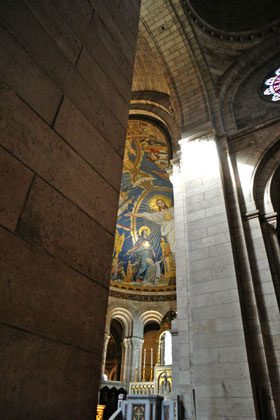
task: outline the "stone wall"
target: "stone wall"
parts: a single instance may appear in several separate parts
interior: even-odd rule
[[[279,165],[279,121],[259,129],[251,130],[236,138],[232,138],[230,144],[231,157],[238,194],[238,200],[241,224],[238,229],[238,217],[234,216],[232,203],[229,207],[231,214],[233,240],[235,244],[238,274],[240,283],[241,299],[243,303],[244,323],[246,327],[247,341],[251,367],[253,385],[256,391],[256,399],[261,407],[260,411],[265,418],[278,418],[280,409],[279,396],[279,329],[280,325],[279,308],[279,241],[277,233],[277,214],[272,204],[271,180]],[[276,414],[269,413],[270,405],[274,407]]]
[[[0,254],[1,290],[1,382],[0,417],[4,419],[93,419],[100,374],[112,251],[129,105],[139,13],[139,1],[97,0],[43,0],[3,1],[0,6],[1,32],[0,75],[1,112],[0,185],[1,197],[0,214],[1,250]]]
[[[174,169],[172,179],[174,187],[175,207],[176,256],[177,287],[180,291],[177,301],[178,317],[173,324],[174,344],[177,357],[174,373],[174,392],[180,394],[185,406],[185,419],[226,419],[229,414],[231,419],[256,418],[246,346],[246,341],[234,261],[218,154],[213,134],[181,140],[181,152],[180,161],[174,161]]]
[[[233,105],[233,111],[238,129],[242,129],[249,126],[253,126],[275,118],[279,117],[279,111],[278,104],[271,102],[271,96],[267,96],[267,102],[261,96],[265,88],[262,84],[262,82],[270,72],[278,67],[279,59],[279,55],[262,64],[259,68],[252,69],[252,73],[243,81],[236,94]]]

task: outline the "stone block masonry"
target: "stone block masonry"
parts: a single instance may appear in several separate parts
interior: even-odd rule
[[[225,418],[230,414],[230,419],[255,418],[254,398],[251,386],[245,339],[238,293],[238,289],[224,199],[218,154],[216,147],[214,135],[208,134],[192,140],[181,140],[180,162],[175,161],[172,181],[174,186],[176,236],[181,224],[185,225],[185,236],[176,243],[177,284],[178,289],[186,291],[186,297],[177,301],[178,317],[175,328],[178,333],[178,341],[176,345],[179,357],[179,366],[184,367],[179,373],[176,391],[182,396],[186,410],[185,417],[191,419],[195,415],[197,419]]]
[[[94,419],[102,360],[103,342],[112,252],[126,130],[128,116],[140,5],[136,0],[128,10],[125,0],[108,2],[63,0],[59,1],[16,0],[12,2],[0,2],[0,33],[1,41],[0,64],[0,128],[1,132],[0,155],[0,192],[1,196],[0,215],[1,248],[0,253],[1,306],[0,315],[1,354],[0,417],[4,419],[52,420],[57,419]]]

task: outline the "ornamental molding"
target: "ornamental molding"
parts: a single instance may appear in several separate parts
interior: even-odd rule
[[[214,141],[215,139],[215,137],[213,133],[209,133],[211,134],[201,136],[196,138],[193,140],[191,141],[200,142],[205,142]]]
[[[110,290],[109,294],[110,296],[111,297],[128,300],[137,301],[154,302],[175,301],[176,299],[176,294],[160,295],[148,295],[124,293],[116,291]]]
[[[215,141],[216,137],[216,134],[214,129],[212,128],[210,129],[204,130],[199,132],[193,133],[188,136],[185,137],[180,140],[179,141],[179,142],[181,149],[187,144],[190,142],[204,142]]]
[[[260,214],[258,209],[253,209],[253,210],[246,212],[243,217],[244,217],[244,219],[248,220],[256,218],[260,218],[259,217]]]
[[[276,212],[274,212],[262,216],[262,221],[268,224],[271,229],[271,230],[276,232],[277,230],[278,225],[277,221],[278,215]]]
[[[178,153],[177,151],[177,157],[171,160],[172,168],[172,176],[175,173],[180,173],[181,171],[181,163],[182,165],[181,156],[182,154],[180,150]]]
[[[216,28],[204,21],[193,8],[188,0],[181,0],[181,4],[187,18],[188,18],[202,31],[206,34],[213,38],[233,42],[238,42],[242,43],[247,42],[252,42],[257,40],[263,38],[269,34],[277,31],[280,27],[280,20],[278,19],[272,23],[267,25],[262,28],[256,30],[236,32],[227,32]]]

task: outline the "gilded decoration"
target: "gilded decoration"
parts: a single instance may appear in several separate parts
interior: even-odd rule
[[[145,405],[134,404],[132,408],[132,420],[144,420],[145,418]]]

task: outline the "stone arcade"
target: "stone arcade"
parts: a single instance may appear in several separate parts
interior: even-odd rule
[[[106,371],[129,391],[128,386],[151,385],[150,375],[166,363],[157,363],[155,343],[165,331],[172,331],[172,379],[166,366],[159,382],[154,383],[165,407],[179,396],[183,406],[182,418],[197,420],[275,420],[280,418],[279,336],[280,260],[279,237],[280,185],[280,2],[273,0],[75,0],[2,0],[0,4],[1,34],[0,64],[1,200],[0,207],[1,353],[0,420],[94,420],[96,413],[102,373]],[[133,130],[129,149],[124,149],[129,118],[129,128],[137,121],[150,134],[137,139]],[[127,420],[143,418],[142,397],[131,389],[140,401],[136,417],[132,415],[131,397],[120,403],[127,407]],[[175,312],[176,316],[168,327],[164,326],[165,315]],[[134,184],[141,198],[137,201],[128,181]],[[153,408],[159,399],[150,395],[150,404]],[[175,418],[164,407],[164,418]],[[174,231],[169,223],[174,220]]]

